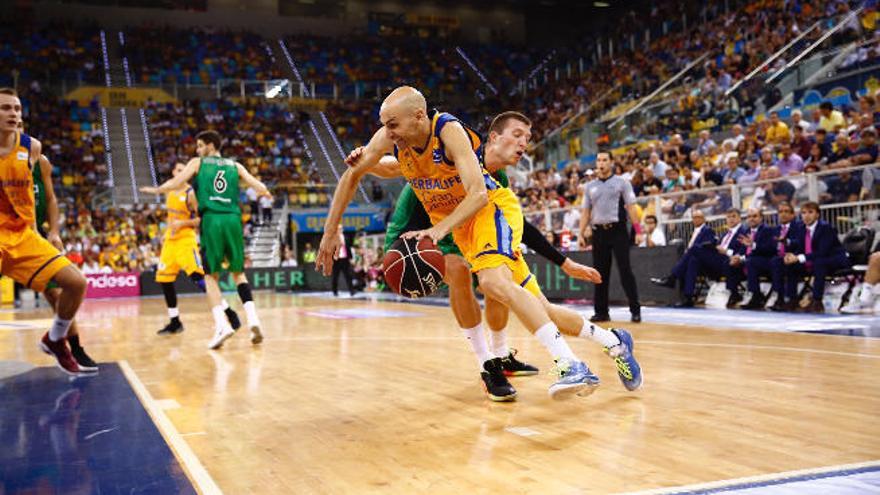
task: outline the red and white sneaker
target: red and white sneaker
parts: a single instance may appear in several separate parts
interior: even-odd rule
[[[51,355],[56,358],[59,368],[66,373],[70,375],[77,376],[82,373],[70,350],[65,339],[60,340],[56,342],[52,342],[49,338],[49,333],[46,332],[40,342],[41,349],[47,354]]]

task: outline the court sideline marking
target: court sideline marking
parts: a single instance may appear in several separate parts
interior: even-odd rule
[[[694,493],[710,493],[714,491],[728,491],[736,489],[747,489],[827,478],[837,476],[843,476],[865,472],[880,470],[880,460],[874,460],[860,463],[846,464],[807,469],[782,472],[703,483],[632,492],[627,492],[621,495],[664,495]]]
[[[169,446],[174,453],[192,483],[198,492],[204,495],[223,494],[220,489],[158,403],[152,396],[126,360],[120,360],[118,364],[138,397]]]

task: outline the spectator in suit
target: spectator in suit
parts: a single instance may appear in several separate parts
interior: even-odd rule
[[[781,292],[782,283],[780,275],[779,280],[772,276],[773,272],[772,268],[774,261],[781,266],[782,258],[777,256],[780,247],[778,239],[781,228],[772,227],[764,224],[762,211],[752,208],[747,211],[748,235],[741,238],[741,242],[747,247],[743,262],[747,278],[748,290],[751,294],[751,299],[740,309],[755,310],[763,310],[766,300],[760,289],[760,275],[767,275],[773,277],[773,289]],[[790,204],[779,205],[779,212],[780,222],[787,224],[794,215]],[[781,270],[777,271],[781,276]]]
[[[784,265],[785,293],[792,307],[796,307],[797,283],[805,275],[813,275],[812,298],[811,304],[801,310],[805,312],[824,313],[824,305],[822,301],[825,287],[825,277],[839,269],[850,267],[849,258],[838,237],[836,230],[828,223],[819,219],[819,205],[814,202],[808,202],[801,206],[801,214],[805,227],[803,234],[801,252],[787,252],[783,259]]]
[[[695,301],[696,278],[701,275],[716,277],[725,276],[727,288],[732,293],[727,305],[734,305],[742,299],[736,287],[738,280],[731,269],[731,256],[744,253],[745,248],[737,238],[742,234],[739,211],[731,208],[727,214],[727,230],[720,241],[713,230],[705,223],[705,216],[700,210],[694,210],[693,219],[695,229],[684,255],[673,268],[670,276],[650,279],[657,285],[673,288],[677,280],[682,286],[683,299],[674,307],[685,308],[694,307]]]
[[[773,282],[773,289],[777,294],[776,302],[769,308],[773,311],[792,311],[798,302],[793,300],[796,296],[791,296],[787,303],[784,281],[784,258],[787,253],[799,253],[803,251],[802,241],[804,237],[805,225],[796,217],[793,205],[787,202],[778,204],[778,214],[779,224],[778,228],[776,254],[771,263],[771,278]]]

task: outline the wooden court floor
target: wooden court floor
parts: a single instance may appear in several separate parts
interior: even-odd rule
[[[592,396],[559,403],[548,399],[550,357],[517,322],[508,331],[520,357],[542,368],[540,376],[512,379],[520,395],[516,403],[491,403],[484,396],[471,352],[458,332],[448,308],[383,302],[340,300],[266,293],[256,295],[267,340],[254,349],[244,333],[232,337],[220,352],[207,351],[212,319],[202,296],[180,298],[185,333],[161,339],[154,334],[167,318],[161,299],[86,302],[79,319],[86,347],[98,361],[123,361],[132,369],[130,380],[167,419],[163,434],[179,444],[174,449],[190,472],[194,464],[203,466],[201,490],[211,491],[211,481],[225,493],[611,493],[644,490],[880,459],[880,339],[817,335],[723,330],[725,321],[706,322],[705,328],[625,323],[636,337],[636,354],[644,368],[645,387],[633,394],[620,385],[611,363],[592,342],[568,339],[603,380],[602,386]],[[0,360],[18,360],[44,366],[52,362],[35,347],[43,329],[0,330]],[[21,320],[45,327],[50,316],[47,310],[0,314],[0,321]]]

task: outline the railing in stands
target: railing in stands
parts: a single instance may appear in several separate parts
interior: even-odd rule
[[[790,194],[795,207],[807,201],[819,202],[822,218],[833,223],[841,235],[859,225],[868,225],[880,227],[880,162],[870,165],[833,169],[816,173],[802,174],[755,182],[750,184],[730,185],[638,197],[637,201],[644,215],[655,215],[658,220],[658,228],[664,228],[668,240],[689,238],[693,230],[691,215],[694,208],[704,212],[708,224],[714,228],[721,228],[724,224],[725,212],[734,206],[742,211],[751,207],[761,208],[768,223],[775,223],[776,205]],[[581,206],[524,211],[525,218],[543,231],[574,236],[578,230]],[[839,180],[842,173],[854,177],[861,177],[862,189],[856,202],[847,200],[832,202],[825,196],[827,184]],[[773,197],[766,197],[767,190],[782,192],[778,185],[789,182],[794,188],[785,187],[786,194],[778,194]]]

